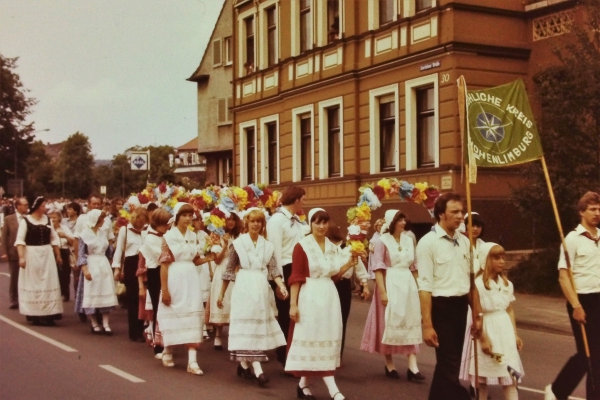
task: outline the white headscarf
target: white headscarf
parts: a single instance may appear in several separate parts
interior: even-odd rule
[[[380,233],[382,233],[389,229],[392,222],[397,213],[401,211],[396,209],[395,209],[391,209],[387,211],[386,210],[384,217],[385,222],[384,223],[381,228]]]
[[[91,210],[86,214],[88,219],[87,223],[87,227],[92,228],[98,223],[98,220],[103,211],[95,209]]]
[[[467,221],[469,217],[470,213],[466,213],[464,217],[464,219],[461,223],[458,229],[459,234],[460,233],[463,233],[467,231],[467,227],[465,222],[463,221]],[[480,214],[474,211],[470,214],[474,215],[478,215]]]
[[[321,211],[326,212],[323,208],[314,208],[310,210],[308,214],[308,218],[307,221],[309,225],[310,225],[312,218],[316,212],[317,212]]]
[[[490,252],[493,247],[499,245],[496,243],[490,242],[486,242],[482,244],[478,250],[479,254],[480,268],[481,269],[485,270],[485,268],[487,261],[488,256]]]

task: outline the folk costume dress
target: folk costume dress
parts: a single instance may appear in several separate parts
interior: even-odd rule
[[[226,244],[226,251],[223,260],[219,263],[213,263],[214,269],[213,277],[210,294],[210,312],[209,323],[214,324],[222,325],[230,323],[231,298],[234,282],[230,282],[223,299],[223,308],[219,308],[217,305],[217,301],[220,295],[223,279],[222,281],[222,276],[226,269],[229,257],[232,247],[232,242],[231,240]],[[219,245],[213,246],[211,251],[214,253],[220,253],[223,248]]]
[[[340,365],[340,358],[342,335],[342,321],[340,301],[336,288],[332,279],[339,271],[344,262],[340,254],[340,249],[326,238],[325,243],[325,251],[323,252],[313,235],[308,235],[295,246],[292,258],[292,273],[289,280],[290,286],[296,283],[301,283],[298,299],[298,307],[300,319],[298,323],[291,322],[288,340],[288,354],[284,370],[293,374],[297,377],[310,376],[333,376],[335,371]]]
[[[268,361],[265,351],[287,345],[284,336],[275,318],[272,303],[272,293],[268,280],[281,276],[274,255],[273,245],[260,235],[255,246],[249,234],[243,234],[237,239],[233,241],[233,247],[230,253],[226,269],[222,276],[223,280],[236,282],[231,294],[231,306],[228,348],[231,354],[230,360],[240,362]],[[239,264],[240,268],[236,275],[235,270]]]
[[[509,366],[524,375],[524,371],[516,344],[516,337],[513,325],[507,310],[511,302],[515,301],[513,284],[509,281],[507,287],[499,275],[497,281],[488,280],[489,290],[485,288],[482,275],[475,279],[475,285],[478,289],[483,316],[483,331],[491,343],[493,353],[502,354],[502,359],[500,363],[482,352],[480,341],[476,340],[479,360],[479,379],[489,385],[499,385],[506,386],[514,384],[506,368]],[[472,385],[475,386],[475,362],[471,357],[469,368]],[[472,340],[468,340],[469,346],[473,344]]]
[[[211,291],[211,279],[210,274],[211,262],[207,262],[199,266],[200,270],[200,275],[202,287],[202,298],[204,303],[208,302],[210,297]],[[197,243],[198,254],[204,256],[207,243],[209,239],[208,234],[201,230],[197,232]]]
[[[192,262],[197,253],[196,234],[188,229],[184,236],[175,226],[164,235],[161,255],[159,259],[159,263],[170,263],[168,270],[168,290],[171,297],[171,304],[167,307],[161,300],[158,307],[157,318],[162,334],[164,347],[169,346],[202,342],[202,333],[204,309],[202,300],[201,283],[198,267]]]
[[[43,216],[41,220],[37,220],[27,214],[20,222],[15,243],[15,245],[25,245],[25,253],[26,267],[19,272],[18,285],[19,311],[30,320],[40,317],[48,319],[62,319],[63,307],[58,272],[52,246],[57,246],[61,243],[47,216]]]
[[[80,269],[83,265],[87,265],[88,271],[92,277],[91,281],[81,277],[80,284],[83,288],[83,292],[77,294],[80,296],[77,302],[79,307],[76,311],[85,313],[87,315],[93,315],[98,311],[102,313],[108,313],[118,305],[112,268],[107,257],[107,253],[109,253],[109,243],[106,233],[100,228],[95,232],[90,228],[86,228],[80,233],[77,265]]]
[[[415,253],[413,240],[408,236],[402,233],[399,244],[392,235],[386,233],[380,235],[377,240],[373,241],[374,249],[371,263],[373,271],[382,270],[386,271],[385,280],[388,302],[387,308],[382,305],[379,290],[375,288],[373,298],[366,322],[360,349],[372,353],[378,353],[383,355],[402,354],[408,355],[418,353],[422,337],[420,305],[417,285],[411,272],[414,268]]]

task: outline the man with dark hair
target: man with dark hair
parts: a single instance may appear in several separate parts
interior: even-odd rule
[[[290,186],[284,192],[281,199],[282,206],[278,210],[269,220],[267,224],[267,237],[274,247],[274,255],[283,278],[289,293],[290,289],[287,282],[291,274],[292,260],[292,255],[294,247],[303,238],[302,225],[297,215],[302,209],[306,191],[298,186]],[[290,322],[289,312],[290,310],[290,298],[284,299],[278,288],[274,287],[276,295],[276,304],[278,312],[278,322],[287,341]],[[277,358],[285,367],[286,355],[286,347],[282,346],[276,350]]]
[[[463,220],[463,206],[459,194],[449,192],[441,195],[437,200],[434,207],[434,216],[438,223],[419,242],[416,249],[416,256],[419,267],[419,293],[421,305],[423,338],[426,344],[436,348],[436,365],[429,395],[429,400],[470,400],[469,392],[459,382],[460,365],[466,327],[467,312],[469,303],[473,309],[475,331],[481,328],[481,318],[479,302],[476,290],[472,299],[469,295],[471,287],[469,258],[470,250],[469,240],[457,230]]]
[[[25,218],[28,211],[29,204],[26,198],[22,197],[17,199],[15,205],[16,212],[5,217],[2,228],[0,244],[0,259],[4,260],[8,260],[10,273],[9,293],[10,309],[18,309],[18,280],[20,267],[19,266],[19,257],[15,243],[18,229],[20,221]]]
[[[569,258],[573,282],[569,271],[563,246],[558,264],[559,274],[559,282],[567,301],[567,309],[576,345],[577,353],[570,358],[552,384],[547,386],[545,392],[545,400],[567,399],[587,372],[586,395],[587,400],[600,399],[600,231],[597,227],[600,223],[600,194],[589,191],[581,198],[578,204],[578,210],[581,222],[577,227],[566,236],[565,241]],[[588,365],[581,328],[582,324],[585,328],[590,352],[592,371],[588,374]]]

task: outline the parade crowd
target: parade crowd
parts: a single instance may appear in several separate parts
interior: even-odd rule
[[[392,357],[399,354],[407,358],[406,379],[412,382],[430,381],[429,400],[468,399],[472,396],[460,380],[468,381],[480,399],[488,399],[488,385],[501,385],[506,400],[518,399],[518,384],[525,375],[519,354],[524,344],[517,333],[513,308],[514,288],[504,273],[504,247],[485,241],[485,222],[475,211],[468,216],[460,196],[451,192],[440,194],[432,208],[436,224],[418,241],[407,225],[407,219],[400,209],[387,210],[383,219],[361,226],[361,234],[369,235],[369,244],[363,251],[347,245],[347,237],[324,208],[311,208],[301,222],[306,194],[299,186],[286,187],[274,212],[258,207],[227,213],[221,236],[206,229],[212,217],[209,210],[181,201],[168,208],[152,202],[141,204],[136,196],[106,203],[99,195],[91,195],[86,202],[15,198],[14,213],[4,206],[0,256],[10,264],[10,309],[17,309],[33,325],[56,326],[71,299],[81,321],[90,324],[90,335],[113,335],[109,317],[120,301],[127,308],[129,340],[150,343],[155,358],[166,368],[186,362],[188,374],[203,375],[199,351],[202,343],[214,335],[214,350],[227,350],[240,378],[267,388],[269,379],[260,367],[272,349],[285,372],[299,379],[295,395],[301,399],[314,399],[310,387],[324,382],[332,400],[345,399],[335,379],[344,352],[346,328],[354,292],[370,299],[369,280],[376,282],[359,349],[380,355],[386,377],[400,379]],[[566,237],[568,255],[558,260],[559,275],[578,350],[546,390],[546,399],[566,399],[587,373],[587,399],[600,399],[600,251],[599,246],[600,194],[588,191],[577,206],[582,223]],[[435,348],[437,363],[432,377],[423,376],[418,367],[419,347],[424,343]],[[592,370],[590,374],[581,327],[586,326]],[[174,346],[185,346],[188,356],[186,361],[174,358]],[[117,223],[123,205],[132,210],[125,224]],[[473,249],[467,234],[467,225],[472,225]]]

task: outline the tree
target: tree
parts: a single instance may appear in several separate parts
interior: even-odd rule
[[[76,198],[85,198],[94,191],[94,158],[91,152],[91,145],[87,136],[80,132],[76,132],[67,139],[60,153],[54,173],[54,180],[58,189],[63,197]]]
[[[537,99],[541,107],[540,133],[546,159],[565,233],[574,228],[580,219],[574,207],[583,193],[590,190],[596,191],[600,189],[600,1],[584,1],[586,23],[573,27],[573,35],[567,36],[555,50],[559,64],[545,69],[534,77],[534,81]],[[527,185],[514,190],[513,198],[523,215],[532,220],[536,227],[536,234],[543,245],[554,244],[558,241],[558,234],[545,180],[539,163],[530,163],[524,169]]]
[[[32,106],[36,104],[36,100],[27,96],[28,90],[24,88],[19,76],[15,72],[18,58],[6,58],[0,54],[0,186],[6,187],[7,179],[12,178],[25,178],[25,171],[24,166],[30,150],[30,145],[33,141],[34,123],[26,124],[26,118],[31,112]]]
[[[53,180],[54,164],[51,159],[51,158],[46,152],[44,143],[38,140],[33,142],[30,149],[30,154],[27,160],[26,172],[27,174],[26,191],[30,194],[47,196],[51,194],[56,194]]]

